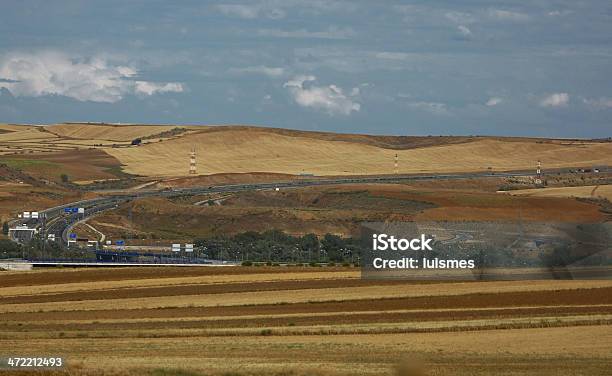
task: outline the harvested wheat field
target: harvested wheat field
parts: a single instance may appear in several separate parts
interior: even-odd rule
[[[42,152],[77,151],[94,148],[99,149],[117,159],[125,172],[146,177],[177,177],[188,176],[188,160],[190,151],[195,148],[198,154],[197,170],[200,175],[257,172],[294,175],[303,174],[334,175],[394,174],[394,158],[397,153],[400,173],[453,172],[526,169],[532,169],[538,159],[548,168],[574,167],[612,164],[612,143],[603,141],[542,139],[501,137],[437,137],[381,136],[311,132],[243,126],[189,126],[122,124],[76,124],[70,123],[42,126],[3,126],[0,133],[0,155],[35,154]],[[141,139],[141,146],[131,146],[131,140]]]
[[[278,374],[307,375],[393,375],[398,364],[419,368],[427,375],[509,375],[524,374],[547,375],[570,374],[606,375],[612,362],[609,350],[612,334],[612,281],[422,282],[360,280],[359,270],[354,268],[262,267],[215,267],[209,268],[92,269],[40,270],[29,272],[3,272],[0,276],[0,347],[6,355],[40,354],[63,355],[68,363],[67,369],[56,373],[123,375],[259,375]]]
[[[327,140],[301,135],[287,135],[269,131],[252,129],[237,130],[230,128],[212,132],[200,132],[158,143],[153,143],[137,148],[117,148],[105,150],[122,162],[126,172],[138,175],[153,176],[178,176],[186,174],[185,168],[190,149],[195,147],[199,153],[198,171],[205,174],[220,173],[252,172],[256,171],[291,174],[310,173],[321,175],[389,174],[394,172],[394,156],[398,153],[400,173],[478,171],[485,171],[490,167],[496,170],[506,170],[532,168],[538,159],[542,159],[548,168],[582,165],[612,164],[612,143],[586,142],[582,143],[542,142],[526,139],[477,139],[467,142],[397,150],[360,142]]]
[[[129,124],[123,125],[101,124],[79,124],[71,123],[69,124],[61,124],[46,126],[45,130],[58,136],[73,139],[89,140],[94,139],[113,141],[130,141],[136,138],[153,137],[162,133],[170,131],[177,127],[165,125],[133,125]],[[181,126],[180,128],[193,128]],[[202,129],[207,128],[203,126]],[[196,129],[200,129],[198,126]]]

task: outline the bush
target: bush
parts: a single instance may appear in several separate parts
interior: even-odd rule
[[[244,266],[251,266],[254,264],[250,261],[243,261],[241,265]]]

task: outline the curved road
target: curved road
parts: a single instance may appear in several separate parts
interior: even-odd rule
[[[407,181],[457,179],[488,178],[530,176],[536,176],[532,171],[524,171],[496,172],[491,172],[448,174],[404,175],[395,175],[337,178],[325,179],[327,178],[267,183],[239,184],[160,190],[147,190],[107,196],[75,202],[47,209],[40,212],[45,218],[44,225],[46,234],[54,234],[57,239],[62,239],[65,245],[70,229],[78,222],[100,212],[114,208],[122,203],[145,197],[161,197],[215,193],[224,193],[257,190],[266,190],[278,188],[295,188],[311,186],[370,183],[399,183]],[[72,213],[68,214],[64,213],[64,209],[69,207],[81,207],[85,209],[85,214]],[[40,228],[44,223],[31,220],[26,223],[29,227]],[[561,169],[553,171],[547,170],[549,174],[553,172],[569,172],[571,169]]]

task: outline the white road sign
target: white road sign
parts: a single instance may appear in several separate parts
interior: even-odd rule
[[[193,252],[194,246],[193,244],[185,244],[185,252]]]
[[[172,245],[172,251],[175,252],[179,252],[180,250],[180,244],[175,243],[173,244]]]

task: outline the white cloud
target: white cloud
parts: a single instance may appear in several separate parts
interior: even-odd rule
[[[277,19],[284,18],[286,15],[285,11],[277,7],[267,7],[262,4],[252,4],[248,5],[242,4],[221,4],[216,6],[220,12],[228,16],[246,19],[255,19],[261,17],[266,17],[272,19]]]
[[[568,93],[554,93],[544,98],[540,101],[540,105],[543,107],[562,107],[566,106],[569,102],[570,97]]]
[[[524,13],[506,10],[496,9],[490,9],[487,14],[492,18],[504,21],[510,21],[519,22],[528,21],[530,18],[530,16]]]
[[[152,95],[157,93],[176,92],[183,92],[183,86],[178,83],[160,83],[144,81],[134,81],[135,86],[134,88],[136,94],[147,95]]]
[[[11,54],[0,59],[0,77],[13,82],[0,82],[0,87],[6,87],[14,96],[26,96],[35,97],[47,95],[59,95],[69,97],[81,101],[87,101],[113,103],[119,101],[127,94],[149,95],[166,92],[183,92],[183,86],[179,83],[155,83],[134,79],[138,72],[135,68],[129,65],[120,65],[114,64],[104,58],[96,57],[87,59],[79,58],[72,58],[62,53],[56,52],[41,52],[30,54]]]
[[[241,74],[245,73],[262,74],[271,77],[278,77],[282,76],[286,73],[284,68],[280,67],[256,66],[249,67],[239,68],[234,68],[230,69],[230,72],[235,73]]]
[[[503,101],[502,98],[498,97],[491,97],[485,104],[485,105],[490,107],[495,106],[499,104]]]
[[[466,26],[462,25],[459,25],[458,28],[459,32],[465,37],[468,37],[472,35],[472,33],[470,29]]]
[[[419,102],[414,102],[408,103],[408,106],[412,108],[429,112],[434,114],[441,115],[446,115],[449,113],[446,104],[437,102],[429,102],[421,101]]]
[[[324,111],[332,115],[350,115],[353,111],[358,112],[361,108],[360,104],[352,99],[359,94],[359,90],[354,88],[349,95],[345,94],[342,89],[335,85],[321,86],[317,86],[310,84],[316,80],[316,77],[311,75],[305,76],[304,75],[295,77],[291,80],[287,81],[283,86],[287,88],[295,101],[300,106]]]
[[[604,97],[600,97],[602,98],[592,99],[583,99],[583,102],[594,109],[598,110],[611,109],[612,109],[612,98]]]

